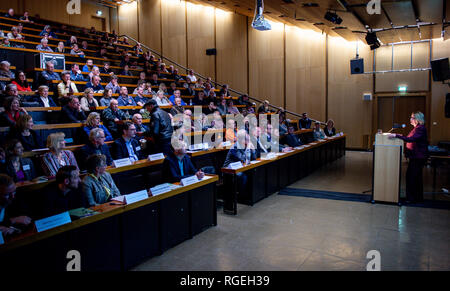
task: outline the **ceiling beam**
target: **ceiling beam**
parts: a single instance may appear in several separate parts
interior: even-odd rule
[[[348,11],[353,14],[356,19],[367,29],[369,26],[360,16],[360,15],[353,10],[351,5],[350,5],[344,0],[336,0],[338,3],[340,5]]]

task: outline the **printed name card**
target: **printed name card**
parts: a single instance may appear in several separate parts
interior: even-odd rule
[[[0,245],[4,244],[4,240],[3,237],[2,232],[0,232]]]
[[[149,155],[148,158],[150,161],[154,161],[162,159],[166,158],[165,157],[163,153],[159,153],[157,154]]]
[[[130,204],[144,200],[148,198],[149,198],[147,190],[142,190],[131,194],[125,195],[125,197],[124,201],[126,204]]]
[[[154,196],[168,192],[172,190],[172,184],[166,183],[164,183],[156,186],[150,189],[151,194]]]
[[[225,141],[227,142],[222,142],[222,146],[224,147],[231,146],[231,142],[229,141]]]
[[[235,170],[243,167],[242,161],[241,163],[240,161],[238,162],[230,163],[229,166],[229,168]]]
[[[71,219],[68,211],[67,211],[60,214],[49,217],[39,220],[35,221],[35,225],[38,233],[39,232],[40,232],[54,228],[68,223],[71,223]]]
[[[186,186],[199,182],[198,176],[194,175],[183,179],[181,179],[181,184],[182,186]]]
[[[202,147],[204,150],[208,150],[209,148],[209,144],[208,143],[204,143],[203,142]]]
[[[123,158],[125,159],[114,160],[113,162],[115,167],[118,168],[120,167],[132,165],[132,163],[130,159],[131,158]]]

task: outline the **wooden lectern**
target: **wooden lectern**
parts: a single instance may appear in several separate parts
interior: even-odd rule
[[[373,162],[373,191],[372,202],[378,201],[382,202],[399,203],[400,193],[400,182],[403,141],[397,138],[389,139],[389,133],[378,133],[375,138]]]

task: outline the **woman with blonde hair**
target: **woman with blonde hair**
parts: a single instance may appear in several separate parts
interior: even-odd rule
[[[422,112],[412,112],[410,118],[410,124],[414,127],[410,133],[406,136],[399,134],[390,134],[389,138],[399,138],[406,142],[404,153],[409,160],[406,176],[406,195],[407,203],[422,202],[423,200],[423,177],[422,170],[428,158],[428,141],[424,115]]]
[[[105,141],[112,141],[113,137],[112,136],[108,130],[104,125],[100,124],[100,114],[96,112],[91,112],[88,116],[86,122],[86,123],[83,129],[87,135],[87,139],[89,138],[90,132],[91,130],[95,128],[99,128],[103,130],[105,135]]]
[[[98,102],[94,97],[94,90],[91,88],[86,88],[84,92],[84,96],[81,99],[81,109],[86,112],[91,111],[90,109],[91,107],[95,107],[95,108],[99,106]]]
[[[78,165],[73,153],[68,150],[64,150],[65,146],[65,134],[61,132],[59,133],[53,133],[48,136],[47,141],[47,147],[49,148],[49,152],[44,155],[42,159],[42,165],[43,169],[47,176],[52,177],[56,176],[58,169],[64,166],[72,165],[77,167],[79,170]]]
[[[334,121],[331,119],[329,119],[325,128],[324,127],[324,132],[326,136],[330,137],[336,135],[336,129],[334,127]]]

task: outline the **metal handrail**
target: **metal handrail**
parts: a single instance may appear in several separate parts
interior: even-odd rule
[[[158,56],[163,60],[166,60],[180,68],[184,69],[187,73],[189,69],[166,57],[165,57],[160,53],[141,43],[132,37],[131,37],[127,35],[121,35],[118,37],[126,37],[131,40],[138,44],[138,43],[149,51]],[[269,103],[269,106],[277,110],[281,110],[286,113],[299,117],[302,117],[302,115],[285,109],[281,107],[278,107]],[[256,98],[249,96],[245,93],[240,92],[233,89],[229,89],[229,91],[233,92],[241,96],[243,95],[247,95],[250,99],[254,100],[260,103],[261,103],[265,102]],[[194,75],[196,75],[201,78],[206,80],[208,78],[198,73],[194,73]],[[223,84],[221,84],[215,81],[211,81],[216,85],[223,86]],[[320,122],[321,124],[325,124],[327,123],[323,122],[313,119],[310,119],[315,122]]]

